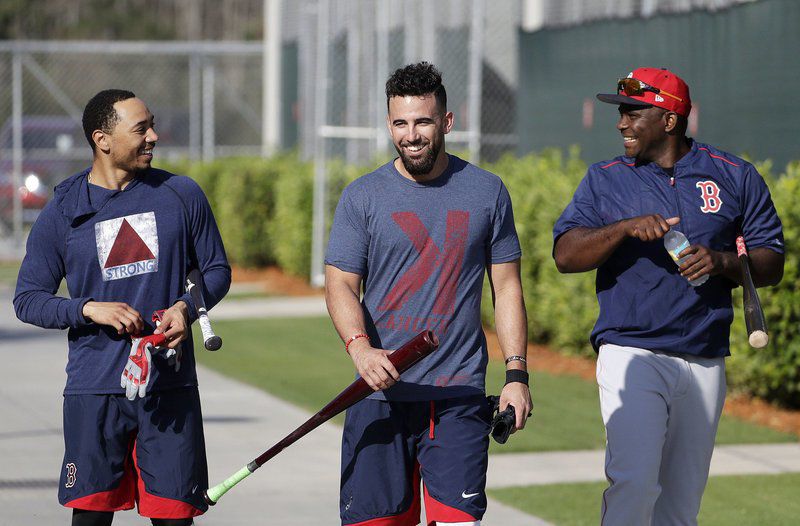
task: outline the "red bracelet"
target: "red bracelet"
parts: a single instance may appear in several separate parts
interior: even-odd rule
[[[345,350],[349,355],[349,347],[351,343],[357,339],[362,338],[366,338],[370,343],[371,341],[368,335],[363,333],[359,333],[348,338],[345,342]]]

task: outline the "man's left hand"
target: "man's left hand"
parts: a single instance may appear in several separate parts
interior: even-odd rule
[[[501,392],[499,411],[504,411],[508,405],[512,405],[515,410],[516,424],[515,431],[524,429],[528,415],[532,409],[532,404],[529,386],[519,382],[513,382],[505,385]]]
[[[723,273],[727,267],[726,254],[708,248],[702,245],[696,244],[685,249],[679,254],[679,258],[688,257],[680,266],[680,274],[691,282],[707,274],[711,276]]]
[[[160,323],[153,334],[164,334],[167,342],[166,347],[170,349],[176,349],[181,342],[187,338],[189,333],[188,310],[186,303],[182,301],[178,301],[171,307],[163,312]]]

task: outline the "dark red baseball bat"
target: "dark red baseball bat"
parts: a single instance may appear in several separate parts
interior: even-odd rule
[[[768,344],[769,338],[765,318],[759,297],[751,274],[749,258],[744,241],[743,236],[739,236],[736,241],[738,257],[741,265],[741,269],[743,293],[743,306],[745,322],[748,335],[748,341],[751,346],[755,348],[763,348]]]
[[[374,391],[363,378],[358,378],[322,409],[280,441],[221,483],[204,491],[204,499],[210,505],[214,505],[224,494],[249,475],[283,450],[320,425],[366,397]],[[397,371],[401,374],[438,347],[438,339],[432,331],[423,331],[388,356]]]

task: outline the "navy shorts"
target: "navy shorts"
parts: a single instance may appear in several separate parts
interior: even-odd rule
[[[138,503],[139,515],[151,518],[178,519],[201,515],[208,508],[201,495],[208,486],[207,466],[199,394],[195,386],[154,393],[130,402],[124,395],[65,395],[63,413],[65,452],[59,487],[59,502],[66,507],[97,511],[113,511],[131,509]]]
[[[467,522],[481,520],[486,508],[485,491],[491,409],[484,395],[461,398],[418,402],[394,402],[366,399],[356,404],[347,411],[343,435],[340,516],[344,525],[417,525],[420,517],[420,477],[422,481],[427,522]]]

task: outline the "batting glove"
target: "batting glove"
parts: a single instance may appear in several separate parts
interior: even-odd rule
[[[164,353],[163,355],[166,360],[168,365],[174,367],[174,371],[177,372],[180,370],[182,354],[182,344],[179,344],[175,349],[167,348],[163,349]],[[155,324],[157,329],[160,326],[166,309],[161,309],[163,310],[153,311],[152,320]]]
[[[132,348],[125,368],[121,376],[120,386],[125,389],[127,398],[132,401],[136,399],[137,395],[140,397],[145,397],[147,386],[149,381],[152,364],[152,360],[151,353],[156,347],[164,342],[164,336],[159,334],[133,339],[132,344]]]

